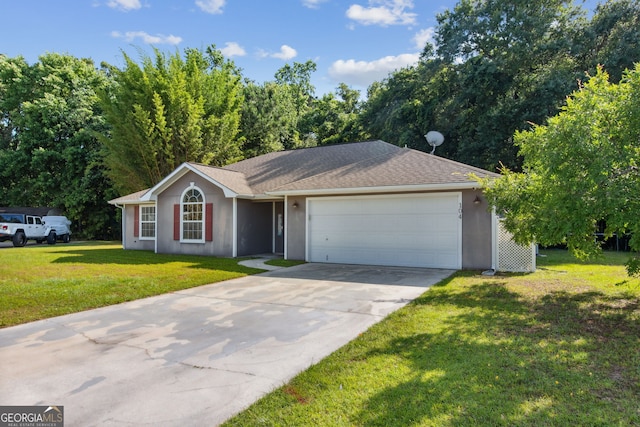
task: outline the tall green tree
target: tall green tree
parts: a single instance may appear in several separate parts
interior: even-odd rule
[[[293,90],[296,107],[298,116],[303,115],[308,109],[315,95],[315,88],[311,82],[311,76],[317,69],[315,62],[309,60],[304,63],[294,62],[292,65],[288,64],[282,67],[276,72],[275,77],[276,83],[288,86]]]
[[[575,61],[568,53],[585,22],[585,11],[567,0],[537,0],[506,2],[487,0],[461,0],[452,11],[447,11],[438,16],[439,25],[437,30],[438,56],[451,65],[460,62],[456,67],[454,98],[457,108],[450,112],[455,116],[449,134],[456,147],[455,158],[483,167],[494,168],[500,162],[516,168],[519,162],[513,143],[514,131],[526,129],[529,122],[543,123],[546,117],[555,114],[567,95],[575,89],[577,78],[584,74],[576,70]]]
[[[293,92],[288,86],[271,82],[267,82],[261,85],[249,81],[244,88],[244,99],[241,116],[240,133],[244,141],[243,151],[246,158],[294,147],[298,144],[299,136],[297,129],[297,111]]]
[[[310,109],[300,120],[300,130],[303,135],[308,135],[316,141],[316,145],[324,145],[353,142],[361,140],[366,137],[359,119],[360,103],[360,91],[349,88],[344,82],[338,86],[336,93],[331,92],[312,102]]]
[[[516,133],[516,143],[524,159],[524,172],[519,173],[504,169],[502,178],[484,182],[488,199],[505,218],[505,226],[521,242],[536,241],[544,245],[565,243],[574,254],[582,257],[597,254],[601,249],[594,236],[598,221],[606,224],[605,237],[628,233],[632,235],[630,246],[635,251],[640,251],[640,125],[640,65],[625,73],[619,85],[609,82],[608,74],[601,69],[570,97],[561,112],[549,120],[547,125],[535,126],[532,130]],[[632,273],[640,273],[640,261],[637,257],[628,264]]]
[[[302,118],[312,109],[312,105],[315,99],[315,88],[311,82],[311,75],[317,68],[315,62],[309,60],[304,63],[295,62],[291,65],[287,64],[278,70],[275,74],[275,82],[290,91],[294,101],[295,109],[295,127],[296,131],[293,134],[295,138],[286,142],[285,149],[291,149],[303,147],[316,146],[316,141],[312,134],[306,134],[302,132],[300,127]]]
[[[513,132],[529,128],[529,122],[542,123],[557,112],[564,100],[576,87],[578,78],[584,76],[571,52],[576,36],[584,25],[584,11],[563,0],[541,0],[506,2],[487,0],[461,0],[454,9],[439,15],[436,31],[437,49],[427,44],[418,65],[393,72],[387,79],[371,87],[363,115],[366,130],[373,135],[389,135],[388,140],[399,145],[429,150],[423,135],[430,130],[438,130],[445,135],[446,143],[437,150],[440,155],[492,170],[501,163],[514,167],[521,163],[513,144]]]
[[[424,136],[430,130],[446,131],[452,118],[446,112],[450,107],[454,89],[451,76],[455,73],[454,68],[433,57],[433,46],[427,44],[417,65],[396,71],[380,82],[374,82],[368,89],[367,98],[358,117],[366,132],[374,138],[379,138],[392,143],[424,151],[430,150]],[[438,150],[439,155],[444,154],[443,148],[455,153],[451,141],[447,140],[447,144]]]
[[[555,56],[557,50],[571,48],[572,38],[580,28],[574,24],[584,22],[585,11],[568,0],[519,0],[508,2],[493,0],[459,0],[453,10],[447,10],[437,16],[438,26],[436,34],[437,54],[450,64],[456,61],[464,62],[470,58],[481,57],[502,62],[518,68],[522,60],[530,62],[537,57],[539,61]]]
[[[97,135],[106,132],[106,126],[100,111],[97,93],[109,84],[105,75],[97,70],[91,60],[51,53],[41,56],[35,64],[29,65],[22,57],[10,58],[0,54],[0,205],[52,207],[63,211],[73,222],[73,231],[89,238],[110,237],[110,229],[114,220],[112,211],[108,209],[107,201],[115,196],[111,189],[111,184],[102,165],[101,148]]]
[[[625,70],[634,68],[634,63],[640,61],[640,12],[640,3],[636,0],[612,0],[602,3],[597,6],[592,18],[576,40],[576,55],[587,70],[593,74],[599,65],[603,66],[608,73],[612,82],[616,83],[620,81]]]
[[[105,117],[111,128],[110,135],[103,140],[106,149],[105,162],[115,186],[120,193],[132,192],[154,185],[183,162],[189,161],[221,166],[242,159],[242,140],[238,138],[242,101],[242,85],[240,72],[232,62],[224,59],[221,53],[212,46],[203,51],[195,49],[185,49],[183,57],[178,51],[170,56],[154,48],[154,57],[143,55],[140,65],[123,52],[125,63],[124,69],[108,67],[115,84],[101,94]]]

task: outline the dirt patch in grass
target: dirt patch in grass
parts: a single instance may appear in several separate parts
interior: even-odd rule
[[[288,395],[293,397],[299,404],[308,404],[309,400],[300,393],[294,386],[290,385],[287,385],[283,387],[283,392]]]

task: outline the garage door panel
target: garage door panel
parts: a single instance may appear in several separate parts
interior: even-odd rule
[[[324,262],[453,268],[461,268],[461,244],[460,193],[444,193],[436,195],[368,196],[352,198],[345,197],[309,199],[307,231],[307,260],[314,262]]]
[[[314,262],[342,263],[349,264],[363,264],[413,267],[442,268],[459,268],[450,264],[451,257],[455,256],[455,253],[437,252],[420,252],[413,250],[393,250],[350,248],[340,248],[335,250],[323,252],[324,259],[316,258]],[[369,261],[361,261],[364,259]]]
[[[441,219],[414,215],[384,215],[366,214],[364,213],[360,215],[348,215],[344,216],[334,215],[329,215],[320,217],[316,216],[313,217],[313,229],[317,231],[344,231],[348,232],[352,230],[375,230],[382,233],[386,229],[393,230],[394,233],[403,232],[414,234],[417,233],[430,233],[429,228],[437,229],[440,228],[449,228],[455,225],[455,221]],[[424,228],[423,226],[425,221],[430,223],[431,227]]]
[[[428,246],[435,242],[439,247],[439,251],[455,250],[457,246],[451,243],[450,240],[455,240],[455,236],[447,235],[443,234],[435,236],[431,235],[418,235],[411,233],[394,233],[386,232],[374,234],[373,233],[357,232],[334,233],[325,233],[316,240],[314,247],[323,250],[334,247],[347,248],[350,250],[377,250],[386,249],[394,251],[399,250],[428,250]],[[393,240],[401,240],[405,242],[401,247],[393,244]]]

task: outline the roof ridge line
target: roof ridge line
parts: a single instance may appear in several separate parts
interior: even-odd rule
[[[280,156],[289,153],[298,152],[316,149],[325,149],[335,147],[342,147],[352,145],[369,143],[374,142],[381,142],[385,144],[400,148],[394,144],[388,142],[380,139],[373,139],[369,140],[353,142],[346,142],[324,145],[315,146],[311,147],[304,147],[288,149],[278,151],[274,151],[266,153],[256,156],[243,159],[220,168],[228,170],[227,167],[235,165],[242,162],[249,161],[256,159],[263,156],[276,155]]]

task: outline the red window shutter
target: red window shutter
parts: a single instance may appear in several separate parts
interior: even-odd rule
[[[205,241],[213,241],[213,203],[206,203],[205,208]]]
[[[173,239],[176,240],[180,240],[180,204],[174,204],[174,208],[173,229]]]
[[[139,224],[140,216],[140,208],[138,205],[134,205],[134,222],[133,233],[134,237],[139,237],[139,228],[140,222]]]

